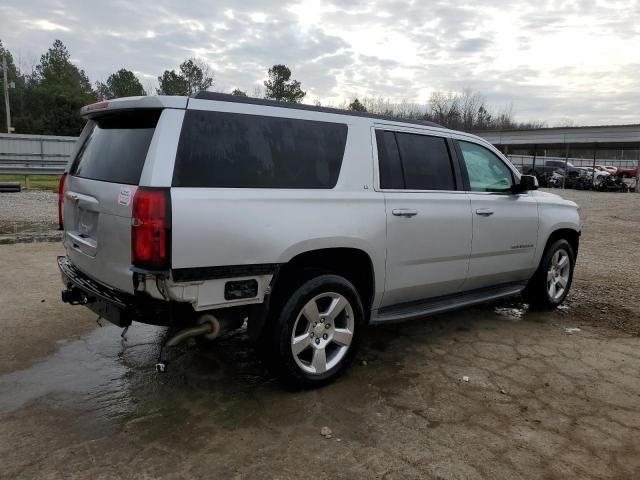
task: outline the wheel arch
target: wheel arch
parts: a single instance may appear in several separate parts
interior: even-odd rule
[[[351,247],[332,247],[309,250],[297,254],[281,266],[274,281],[272,295],[276,295],[281,290],[289,284],[299,284],[320,273],[331,273],[343,276],[355,286],[361,298],[365,310],[371,307],[375,293],[375,272],[371,256],[363,249]]]
[[[543,254],[545,253],[551,244],[560,239],[564,239],[567,240],[572,248],[574,254],[574,258],[577,257],[579,246],[581,232],[577,230],[572,228],[559,228],[551,232],[546,242],[544,247]]]
[[[282,263],[274,277],[271,286],[271,291],[264,304],[256,306],[249,318],[250,337],[256,338],[261,334],[265,326],[269,324],[272,317],[271,313],[280,311],[293,291],[306,281],[318,275],[330,273],[342,276],[351,282],[359,293],[367,321],[368,317],[376,292],[375,273],[374,266],[371,256],[364,250],[352,247],[333,247],[310,250],[299,253],[286,262]]]

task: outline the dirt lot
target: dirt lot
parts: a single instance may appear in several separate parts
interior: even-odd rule
[[[0,244],[19,242],[27,242],[36,240],[59,241],[62,235],[58,232],[57,203],[57,194],[50,191],[23,191],[19,193],[0,193]]]
[[[0,474],[0,478],[366,478],[640,478],[640,295],[640,194],[563,193],[581,204],[585,225],[574,285],[567,306],[551,314],[530,313],[519,302],[499,303],[410,323],[373,328],[355,366],[336,383],[317,391],[287,392],[268,376],[242,333],[225,338],[214,351],[201,352],[192,343],[169,353],[170,371],[160,376],[153,370],[163,329],[134,324],[123,343],[115,326],[96,327],[94,316],[85,308],[62,305],[58,300],[60,284],[54,261],[61,248],[55,243],[0,245]],[[330,440],[319,435],[323,425],[333,430]]]

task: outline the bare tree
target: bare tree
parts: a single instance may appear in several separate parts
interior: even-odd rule
[[[461,95],[460,102],[461,110],[462,128],[468,130],[473,128],[478,119],[478,113],[482,107],[486,111],[484,97],[478,92],[473,92],[468,89],[464,89]]]
[[[432,121],[449,128],[469,131],[514,129],[541,128],[546,126],[546,122],[515,122],[513,104],[508,104],[499,108],[488,105],[485,98],[481,93],[467,89],[460,92],[450,92],[436,91],[432,93],[427,104],[420,104],[405,100],[395,103],[384,97],[369,97],[359,98],[360,102],[368,112],[403,119]],[[350,109],[351,102],[344,100],[335,107],[342,109]]]
[[[448,93],[437,91],[432,93],[429,102],[431,114],[435,122],[448,126],[451,128],[459,128],[461,115],[460,97],[456,94],[449,92]]]
[[[263,98],[264,96],[264,90],[262,86],[258,85],[255,85],[252,91],[252,95],[250,95],[254,98]]]

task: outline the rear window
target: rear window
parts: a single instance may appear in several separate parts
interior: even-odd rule
[[[182,187],[280,188],[330,189],[336,186],[344,152],[348,127],[344,124],[274,117],[193,110],[188,110],[184,119],[174,171],[173,186]]]
[[[138,110],[109,114],[92,120],[89,126],[90,132],[86,140],[82,146],[72,166],[70,173],[78,177],[108,182],[137,185],[139,181],[151,140],[153,136],[161,111],[162,110]]]

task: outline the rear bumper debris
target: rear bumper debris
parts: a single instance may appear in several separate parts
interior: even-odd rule
[[[118,290],[103,284],[89,277],[74,266],[67,256],[58,256],[57,260],[65,288],[61,293],[62,301],[73,305],[84,305],[104,319],[120,327],[127,327],[134,321],[156,325],[169,326],[174,317],[185,319],[189,312],[184,310],[186,304],[180,304],[154,299],[145,294],[133,295]]]

